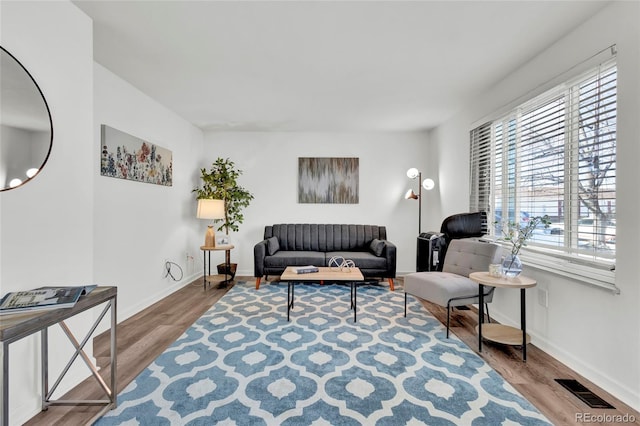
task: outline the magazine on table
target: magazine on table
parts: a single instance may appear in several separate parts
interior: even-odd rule
[[[297,274],[312,273],[319,272],[319,268],[315,266],[311,265],[307,265],[309,266],[294,267],[293,269]]]
[[[0,299],[0,315],[27,312],[73,307],[81,296],[89,293],[97,287],[97,285],[88,285],[85,286],[55,287],[57,286],[43,287],[26,291],[20,291],[8,293]]]

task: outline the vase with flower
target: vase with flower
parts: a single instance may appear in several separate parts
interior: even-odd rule
[[[511,252],[505,256],[502,264],[503,274],[507,277],[516,277],[522,272],[522,263],[518,255],[522,247],[526,246],[528,240],[532,238],[534,230],[541,226],[546,229],[551,223],[548,215],[531,217],[524,225],[509,221],[502,227],[503,233],[501,240],[510,242],[511,246]]]

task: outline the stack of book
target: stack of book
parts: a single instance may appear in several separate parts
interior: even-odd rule
[[[298,274],[314,273],[319,272],[319,268],[315,266],[311,265],[307,265],[309,266],[294,267],[293,270]]]

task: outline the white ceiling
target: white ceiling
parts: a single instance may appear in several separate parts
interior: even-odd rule
[[[481,91],[492,86],[599,10],[606,3],[594,1],[294,1],[77,1],[73,2],[94,20],[94,56],[96,61],[203,130],[255,131],[418,131],[434,127],[450,116]]]

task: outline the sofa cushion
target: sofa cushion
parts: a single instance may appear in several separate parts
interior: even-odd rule
[[[381,256],[384,249],[385,243],[381,240],[376,238],[372,240],[370,245],[369,247],[372,253],[376,256]]]
[[[334,252],[330,252],[326,253],[327,263],[332,256],[340,256],[346,259],[353,260],[356,267],[363,269],[386,269],[387,265],[386,258],[382,257],[378,257],[369,252],[363,251],[338,251]]]
[[[265,267],[270,268],[285,268],[288,266],[304,266],[308,265],[325,266],[325,255],[323,252],[307,251],[291,251],[281,250],[271,256],[266,256],[264,262]]]
[[[280,249],[279,242],[277,237],[270,237],[267,241],[267,254],[271,256],[272,255],[273,255]]]

